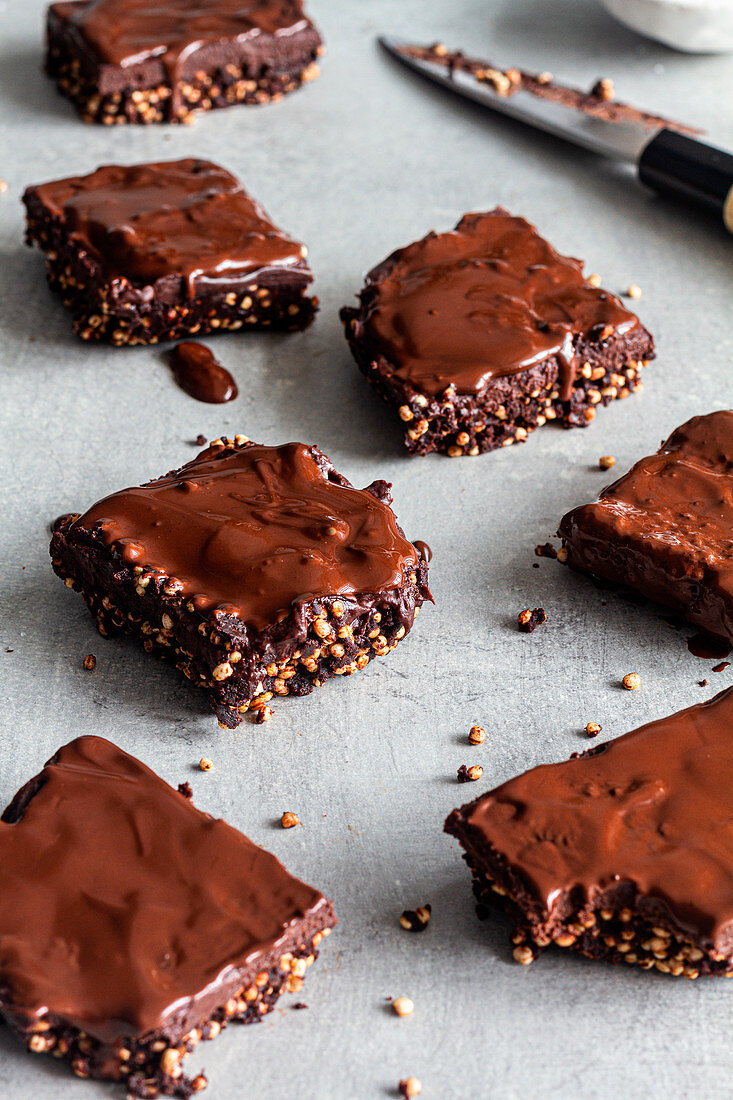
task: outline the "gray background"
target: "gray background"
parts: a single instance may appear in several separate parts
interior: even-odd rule
[[[618,27],[592,0],[311,0],[328,45],[321,80],[270,109],[240,108],[199,117],[192,127],[106,128],[85,126],[40,72],[42,2],[11,0],[0,7],[1,172],[10,189],[0,197],[3,526],[0,797],[4,803],[59,744],[83,732],[107,735],[174,782],[190,779],[198,805],[232,822],[334,898],[341,923],[304,985],[308,1012],[292,1012],[290,996],[258,1029],[232,1029],[188,1060],[208,1070],[211,1097],[322,1100],[394,1096],[401,1076],[419,1075],[425,1098],[514,1097],[718,1096],[730,1093],[730,987],[724,982],[693,983],[587,963],[557,950],[526,971],[511,962],[504,920],[478,923],[458,847],[440,832],[450,808],[524,768],[586,747],[581,727],[595,719],[609,736],[709,696],[731,680],[687,652],[683,637],[654,613],[604,595],[548,560],[533,570],[533,546],[551,537],[565,509],[592,496],[609,478],[594,467],[600,454],[613,453],[620,472],[689,416],[730,404],[730,242],[717,227],[662,204],[608,165],[456,102],[397,69],[373,44],[379,30],[449,43],[589,85],[600,76],[614,76],[619,96],[704,126],[720,144],[733,145],[730,59],[678,55]],[[184,680],[128,644],[99,639],[83,606],[50,572],[47,525],[56,515],[189,460],[197,434],[244,433],[264,442],[317,441],[356,485],[391,477],[398,514],[407,533],[432,544],[434,608],[427,606],[407,641],[389,658],[300,700],[278,702],[273,722],[225,733]],[[360,286],[362,273],[393,248],[498,202],[532,219],[560,249],[582,257],[616,291],[641,284],[640,315],[659,341],[643,392],[602,412],[586,432],[543,428],[524,445],[474,459],[406,458],[395,425],[349,359],[336,314]],[[308,243],[322,309],[313,327],[302,335],[223,335],[210,344],[239,381],[241,397],[224,408],[196,403],[175,387],[159,350],[88,347],[71,335],[69,317],[45,287],[42,257],[23,246],[20,196],[25,185],[109,163],[190,155],[211,156],[237,172],[280,224]],[[51,1059],[28,1057],[5,1032],[0,1034],[0,1096],[21,1100],[120,1095],[114,1087],[78,1081]],[[403,907],[432,903],[433,921],[425,935],[407,935],[396,922]],[[518,610],[542,604],[550,624],[529,638],[515,631]],[[485,779],[471,788],[455,784],[458,764],[482,762]],[[414,1017],[400,1021],[384,1000],[404,993],[415,1000]],[[285,809],[297,811],[305,827],[285,832],[274,822]],[[624,693],[617,681],[631,669],[642,675],[642,690]],[[474,721],[489,730],[483,748],[465,744]],[[209,775],[194,767],[203,754],[215,760]],[[92,675],[80,666],[89,651],[99,659]]]

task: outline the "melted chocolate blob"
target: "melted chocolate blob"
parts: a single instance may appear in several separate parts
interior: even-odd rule
[[[424,540],[416,539],[413,544],[418,551],[421,557],[425,562],[430,563],[432,559],[432,551],[429,545]]]
[[[137,285],[149,286],[167,278],[182,278],[192,299],[199,287],[215,285],[222,288],[250,275],[254,281],[258,273],[302,265],[302,246],[276,228],[256,201],[249,196],[232,174],[211,162],[190,158],[176,161],[128,166],[107,165],[88,175],[47,182],[35,188],[41,202],[66,225],[67,232],[100,265],[107,278],[123,277]]]
[[[666,907],[680,926],[730,954],[733,929],[733,688],[708,701],[647,725],[567,762],[535,768],[500,786],[467,809],[467,822],[515,869],[550,919],[572,891],[587,899],[620,883],[632,883],[642,908],[648,900]]]
[[[395,376],[434,396],[451,386],[460,394],[477,394],[493,378],[515,374],[552,357],[559,361],[561,397],[567,401],[579,368],[573,348],[577,337],[607,330],[607,335],[624,335],[638,326],[638,319],[611,293],[591,286],[584,278],[580,261],[559,255],[527,221],[498,208],[490,213],[467,214],[453,232],[431,234],[399,251],[391,271],[374,286],[365,325],[372,339],[395,367]]]
[[[687,647],[690,653],[698,657],[708,659],[725,658],[731,653],[731,645],[727,642],[704,633],[697,633],[687,639]]]
[[[215,358],[211,352],[205,345],[192,341],[186,341],[177,345],[170,353],[171,368],[176,382],[184,391],[197,400],[208,403],[225,403],[238,397],[238,388],[232,376]]]
[[[717,673],[723,671],[730,666],[730,662],[726,661],[723,661],[713,666],[712,671]]]
[[[84,736],[61,748],[38,776],[14,800],[0,823],[0,1006],[23,1026],[49,1011],[106,1044],[163,1027],[181,1035],[227,997],[240,969],[272,951],[287,935],[292,921],[329,905],[320,893],[289,875],[278,860],[222,821],[202,812],[139,761],[100,737]]]
[[[357,597],[399,587],[418,564],[418,551],[402,534],[390,506],[369,491],[356,489],[326,474],[309,446],[293,442],[279,447],[251,444],[234,450],[214,444],[178,471],[143,486],[125,489],[100,501],[70,526],[69,535],[98,538],[113,546],[126,564],[164,572],[182,585],[178,592],[204,614],[220,607],[260,631],[285,617],[294,606],[325,596]]]

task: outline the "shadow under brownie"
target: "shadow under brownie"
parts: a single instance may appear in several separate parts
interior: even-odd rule
[[[83,516],[70,515],[57,523],[51,543],[52,567],[68,586],[81,592],[103,636],[127,632],[141,640],[146,651],[172,661],[189,680],[205,689],[220,724],[234,728],[251,707],[261,721],[270,717],[273,696],[306,695],[333,676],[348,676],[366,667],[375,656],[386,656],[410,630],[423,602],[430,598],[427,563],[398,527],[386,481],[377,481],[362,491],[352,487],[318,448],[295,443],[269,448],[239,437],[216,441],[182,468],[145,485],[123,490],[93,505]]]
[[[77,1076],[121,1080],[132,1097],[190,1096],[207,1086],[203,1074],[191,1079],[184,1074],[182,1060],[202,1039],[214,1039],[229,1022],[254,1023],[270,1012],[283,990],[297,992],[322,940],[336,923],[332,905],[322,894],[289,874],[277,859],[224,822],[202,812],[139,761],[103,738],[85,735],[58,750],[40,773],[22,788],[5,811],[0,824],[0,1014],[32,1051],[65,1059]]]
[[[358,307],[340,311],[355,362],[402,421],[405,445],[411,454],[475,455],[525,440],[529,432],[553,419],[568,427],[585,426],[595,418],[597,408],[640,388],[639,371],[654,354],[653,338],[617,297],[585,279],[580,261],[559,255],[528,222],[498,207],[492,212],[466,214],[452,232],[432,234],[395,252],[368,274]]]
[[[73,101],[85,121],[107,124],[133,123],[190,122],[194,112],[243,104],[262,104],[274,101],[320,75],[315,59],[322,51],[322,38],[305,14],[301,0],[169,0],[159,3],[142,0],[65,0],[48,7],[46,69],[64,95]]]
[[[274,225],[265,212],[232,174],[210,161],[190,158],[170,162],[103,166],[88,175],[56,180],[27,188],[23,198],[27,213],[26,243],[38,245],[46,254],[48,283],[72,313],[75,333],[85,340],[109,342],[115,346],[151,344],[215,332],[245,331],[253,326],[293,331],[307,327],[315,313],[318,299],[305,297],[313,276],[305,260],[306,248]]]

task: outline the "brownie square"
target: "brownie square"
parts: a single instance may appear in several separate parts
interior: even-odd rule
[[[306,248],[279,229],[231,173],[209,161],[189,158],[177,161],[126,166],[104,165],[89,175],[56,180],[27,188],[23,200],[27,210],[27,244],[36,243],[46,253],[48,282],[61,295],[74,320],[74,331],[83,339],[109,342],[116,346],[155,343],[204,333],[235,331],[253,326],[292,330],[307,327],[314,315],[318,299],[305,297],[313,276],[305,260]]]
[[[186,795],[172,788],[142,763],[103,738],[84,735],[58,750],[40,773],[17,793],[0,822],[0,1015],[33,1051],[65,1059],[76,1075],[124,1081],[129,1097],[188,1096],[206,1086],[205,1077],[186,1078],[181,1062],[200,1040],[214,1038],[229,1022],[254,1023],[271,1011],[283,990],[298,991],[320,943],[336,922],[331,903],[318,891],[290,875],[277,859],[226,823],[196,809]]]
[[[491,212],[466,214],[451,233],[432,234],[395,252],[367,275],[358,308],[340,311],[355,362],[402,421],[405,445],[411,454],[475,455],[524,440],[533,429],[555,418],[567,427],[585,426],[595,418],[597,408],[640,388],[639,370],[653,355],[653,338],[617,297],[585,279],[580,261],[559,255],[528,222],[498,207]]]
[[[508,912],[514,924],[514,958],[527,965],[545,948],[555,944],[593,958],[694,979],[702,975],[733,975],[733,701],[733,688],[708,701],[651,723],[562,763],[539,766],[505,783],[449,815],[445,830],[459,839],[474,877],[474,889],[482,917],[497,905]]]
[[[333,676],[348,676],[392,650],[409,631],[424,600],[431,598],[427,585],[427,563],[397,525],[387,483],[379,480],[363,490],[354,489],[318,448],[295,443],[269,448],[239,437],[216,441],[183,467],[143,486],[123,490],[93,505],[85,514],[64,517],[56,526],[51,544],[52,567],[69,587],[80,590],[103,636],[127,632],[141,640],[147,651],[169,659],[194,683],[205,689],[221,725],[234,728],[251,707],[260,721],[270,717],[273,696],[305,695]]]
[[[140,0],[73,0],[51,4],[47,13],[46,69],[64,95],[71,99],[85,121],[108,124],[172,122],[190,122],[194,112],[242,104],[261,104],[277,100],[320,74],[315,60],[322,51],[322,38],[304,12],[302,0],[168,0],[163,4]]]
[[[558,556],[576,570],[587,572],[636,590],[644,596],[683,612],[689,621],[714,636],[733,642],[733,411],[722,411],[695,417],[676,429],[656,454],[641,459],[621,478],[603,490],[595,502],[575,508],[562,519],[559,530],[564,545]]]

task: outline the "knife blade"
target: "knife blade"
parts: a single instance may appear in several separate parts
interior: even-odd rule
[[[453,92],[509,117],[584,148],[598,155],[635,165],[640,180],[658,193],[680,199],[715,213],[733,234],[733,155],[692,137],[695,130],[622,104],[602,107],[600,103],[581,109],[578,104],[591,98],[571,89],[559,89],[564,95],[557,95],[538,78],[521,73],[511,82],[509,75],[493,68],[490,64],[472,61],[461,54],[450,54],[442,48],[418,46],[400,38],[382,35],[379,40],[384,49],[413,71]]]

